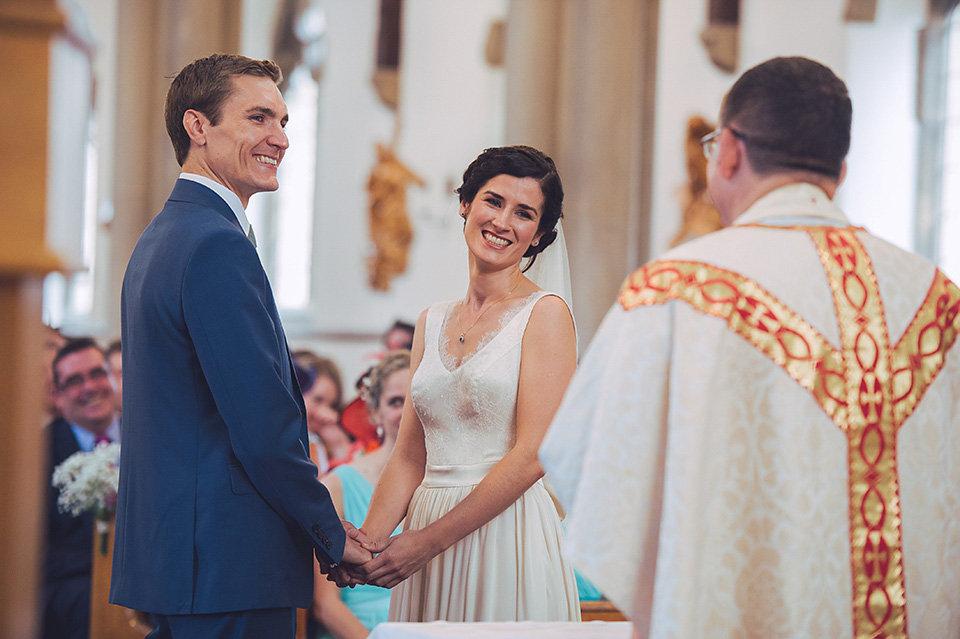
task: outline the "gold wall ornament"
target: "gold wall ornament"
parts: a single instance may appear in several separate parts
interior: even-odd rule
[[[897,462],[897,433],[942,368],[946,355],[960,333],[960,290],[939,271],[905,333],[896,345],[890,344],[882,300],[869,256],[852,228],[794,227],[808,233],[817,249],[831,287],[841,335],[841,348],[835,348],[799,315],[753,281],[737,273],[708,264],[689,261],[660,261],[649,263],[630,276],[622,286],[618,300],[625,310],[679,300],[700,312],[726,319],[729,328],[760,350],[812,394],[823,410],[848,437],[849,504],[854,637],[906,637],[906,601]]]
[[[378,161],[368,180],[370,233],[375,252],[368,261],[369,281],[372,288],[379,291],[389,290],[391,280],[398,275],[405,272],[407,268],[409,248],[413,239],[413,229],[407,212],[406,193],[408,184],[425,185],[424,181],[398,160],[393,149],[377,144]]]
[[[686,138],[684,142],[687,168],[687,182],[679,193],[682,207],[681,227],[671,241],[669,246],[674,247],[684,242],[720,229],[722,225],[720,215],[713,203],[707,190],[707,161],[700,143],[701,138],[715,129],[714,124],[699,116],[694,116],[688,119]]]

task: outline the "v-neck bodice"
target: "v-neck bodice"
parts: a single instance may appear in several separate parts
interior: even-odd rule
[[[537,301],[549,293],[539,292],[531,295],[516,311],[508,311],[513,317],[505,317],[500,330],[484,338],[472,355],[463,358],[459,364],[451,367],[443,337],[445,323],[455,302],[445,302],[433,305],[427,311],[424,339],[424,356],[411,382],[411,399],[424,429],[428,465],[458,465],[497,461],[514,445],[516,438],[516,407],[523,336],[531,313]]]

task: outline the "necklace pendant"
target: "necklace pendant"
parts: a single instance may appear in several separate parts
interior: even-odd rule
[[[462,343],[464,342],[464,335],[462,332],[459,337],[459,342]]]

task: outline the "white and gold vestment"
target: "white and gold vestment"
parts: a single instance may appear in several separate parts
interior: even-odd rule
[[[960,351],[954,345],[960,325],[960,290],[930,263],[852,226],[822,190],[808,184],[794,184],[768,193],[725,230],[686,243],[628,277],[580,366],[540,452],[552,486],[568,510],[567,549],[576,566],[634,621],[641,637],[956,637],[960,632]]]

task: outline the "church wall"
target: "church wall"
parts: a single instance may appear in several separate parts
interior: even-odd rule
[[[314,227],[314,306],[303,313],[284,316],[291,342],[330,354],[343,364],[349,380],[365,366],[382,330],[397,317],[413,321],[430,302],[461,296],[467,282],[466,257],[454,193],[463,169],[480,149],[505,142],[506,69],[489,65],[483,55],[490,22],[507,16],[509,0],[407,0],[405,4],[397,150],[402,161],[427,182],[424,187],[410,186],[407,204],[415,231],[407,273],[395,279],[389,292],[373,292],[367,284],[366,261],[371,245],[367,232],[367,180],[375,162],[375,144],[389,143],[394,135],[394,113],[380,102],[371,84],[379,3],[375,0],[314,0],[327,11],[329,55],[320,80],[316,221]],[[923,18],[924,0],[879,0],[876,19],[869,23],[844,23],[843,0],[811,0],[802,3],[743,0],[741,10],[740,59],[734,74],[723,73],[711,63],[698,37],[706,19],[706,0],[660,1],[649,256],[661,254],[680,224],[679,192],[686,179],[683,141],[688,117],[696,114],[715,119],[724,92],[743,69],[776,54],[803,54],[823,60],[846,78],[854,99],[854,132],[847,180],[837,196],[854,221],[903,246],[911,248],[917,136],[913,110],[916,76],[916,32]],[[119,283],[131,245],[150,214],[135,211],[153,211],[170,187],[166,175],[145,181],[119,178],[111,171],[114,151],[123,146],[124,166],[131,164],[130,145],[108,139],[100,159],[104,221],[113,217],[110,233],[98,248],[112,253],[100,263],[92,327],[106,326],[105,339],[113,336],[117,327]],[[269,57],[276,0],[243,1],[242,52],[257,57]],[[168,145],[157,122],[149,134],[151,155],[170,165]],[[84,0],[84,6],[106,8],[106,18],[116,21],[114,0]],[[111,120],[114,104],[98,104],[99,122]],[[126,200],[149,187],[151,205]],[[593,208],[595,228],[603,228],[603,208]],[[610,303],[592,301],[589,313],[602,313]],[[114,83],[109,65],[100,69],[103,83]],[[100,50],[108,59],[116,55],[109,42]]]
[[[405,0],[396,147],[399,159],[425,182],[425,186],[409,186],[407,204],[414,231],[407,272],[393,280],[389,292],[375,292],[368,286],[366,261],[371,249],[368,231],[368,178],[376,163],[376,144],[389,145],[394,136],[394,113],[379,100],[371,81],[375,59],[379,3],[374,0],[320,0],[327,19],[328,54],[319,85],[317,196],[314,230],[314,306],[304,313],[288,314],[285,324],[292,346],[310,348],[333,357],[341,366],[348,386],[371,362],[382,332],[397,318],[413,322],[431,302],[463,296],[467,281],[467,262],[457,198],[454,192],[468,163],[484,148],[504,143],[503,105],[506,86],[503,67],[490,67],[484,55],[490,23],[506,15],[506,0]],[[269,55],[261,39],[246,32],[243,52],[249,55]],[[265,20],[250,15],[248,25]]]
[[[390,293],[374,293],[366,286],[366,180],[375,158],[375,143],[388,143],[393,133],[393,114],[379,102],[369,81],[375,49],[376,1],[344,2],[322,1],[329,21],[330,53],[321,82],[317,220],[315,234],[319,279],[315,284],[318,306],[310,312],[310,323],[291,322],[291,342],[331,354],[344,365],[347,380],[353,378],[377,347],[376,334],[396,316],[411,320],[430,302],[460,296],[466,283],[466,258],[451,187],[459,184],[459,173],[480,148],[503,142],[504,70],[488,67],[482,55],[489,20],[506,15],[506,0],[484,3],[408,0],[405,7],[398,150],[403,161],[428,182],[426,188],[410,187],[407,201],[416,232],[408,273],[396,279]],[[650,256],[662,254],[680,224],[679,192],[686,179],[683,141],[688,117],[698,114],[715,120],[724,93],[742,70],[775,55],[805,55],[825,62],[848,82],[854,102],[854,132],[847,180],[836,197],[854,221],[903,246],[911,247],[916,127],[912,111],[916,65],[915,33],[923,16],[924,0],[879,0],[876,19],[869,23],[844,23],[842,0],[813,0],[801,3],[742,1],[739,65],[730,75],[713,66],[699,40],[707,15],[706,0],[673,0],[660,3]]]
[[[918,32],[924,20],[925,2],[920,0],[881,0],[878,6],[877,21],[870,25],[855,24],[847,28],[846,51],[846,79],[853,99],[853,131],[846,183],[838,193],[838,202],[856,223],[865,225],[869,230],[907,250],[914,250],[914,212],[916,208],[919,128],[915,110],[918,81]]]
[[[664,252],[678,227],[681,214],[677,193],[686,181],[683,141],[688,117],[698,114],[715,121],[723,95],[741,72],[766,59],[777,55],[805,55],[827,64],[847,82],[854,105],[853,136],[846,181],[836,197],[851,219],[904,248],[912,248],[912,213],[915,199],[916,123],[913,112],[916,76],[916,33],[923,18],[924,0],[879,0],[875,21],[868,23],[846,23],[843,19],[843,0],[811,0],[803,3],[744,0],[741,5],[740,56],[737,71],[728,75],[713,66],[698,39],[706,19],[706,0],[673,0],[661,3],[660,44],[657,104],[651,256]]]

